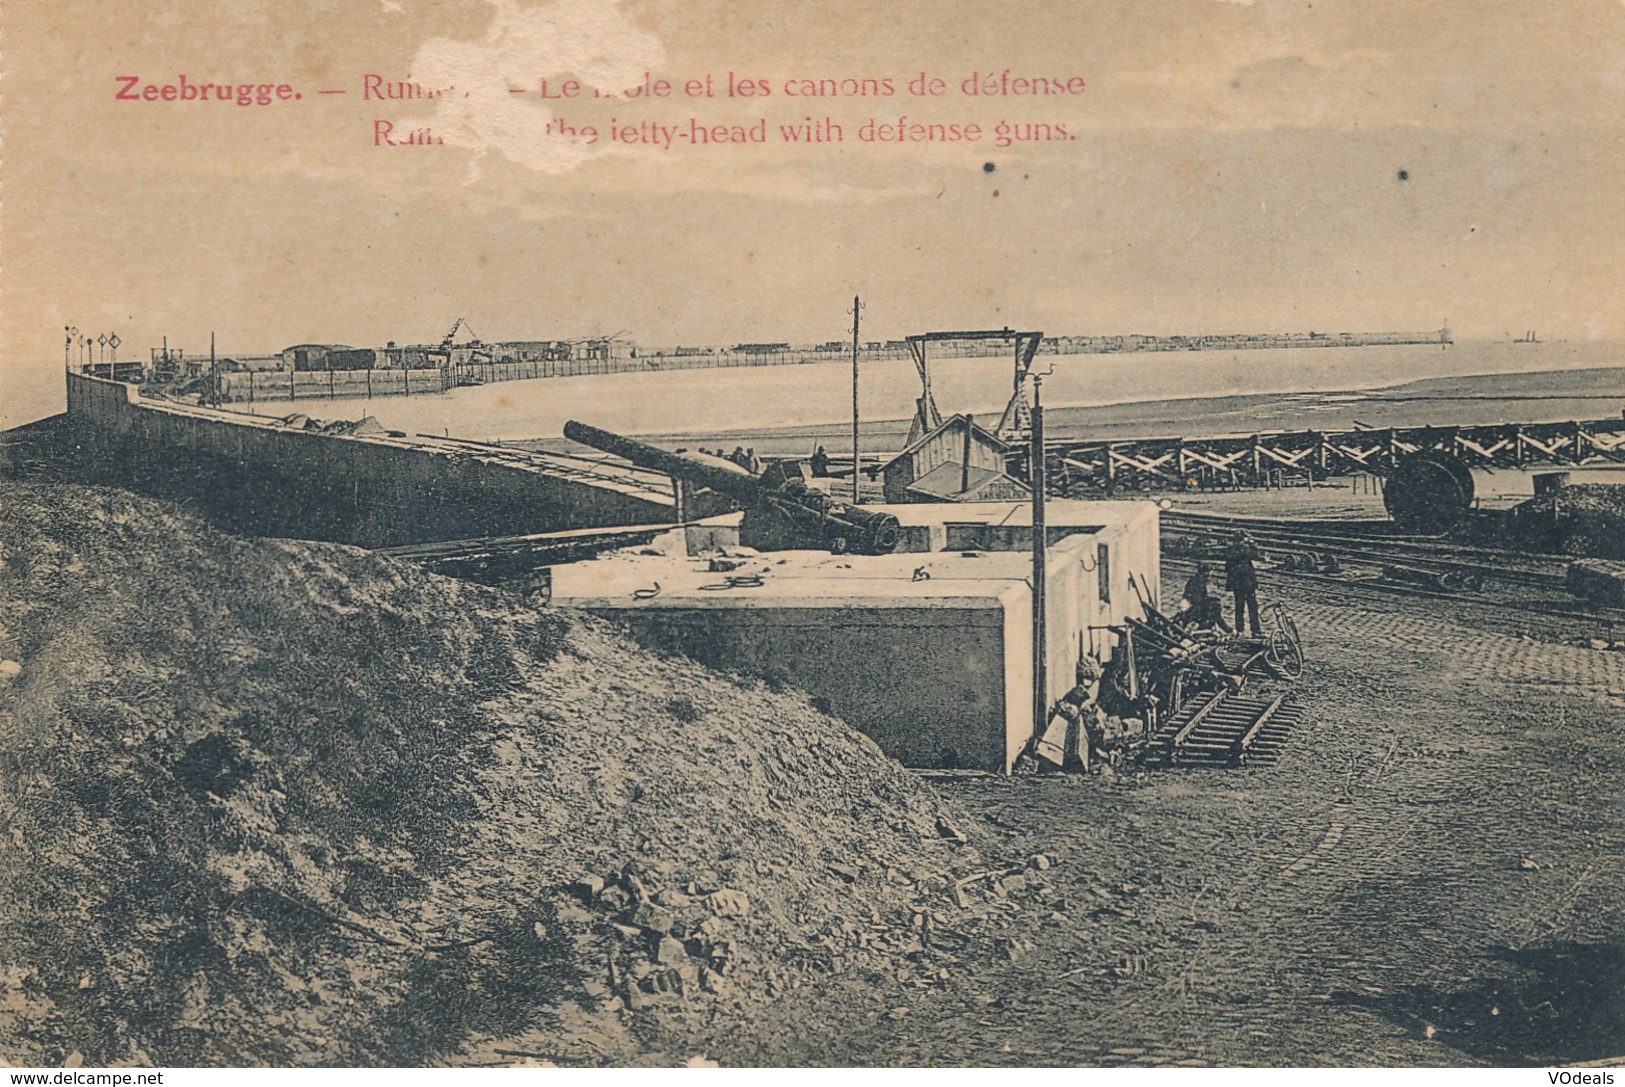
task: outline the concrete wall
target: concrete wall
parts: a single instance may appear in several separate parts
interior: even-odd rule
[[[1160,609],[1160,512],[1149,503],[1122,503],[1139,511],[1126,523],[1103,528],[1090,547],[1082,549],[1075,555],[1081,571],[1094,584],[1084,590],[1084,598],[1091,601],[1092,612],[1088,623],[1097,626],[1120,621],[1125,614],[1140,617],[1139,595],[1147,597]],[[1097,631],[1092,634],[1097,655],[1103,660],[1109,657],[1112,639],[1108,633]],[[1100,547],[1106,547],[1106,566],[1103,572],[1100,566]],[[1138,592],[1130,583],[1131,576],[1139,587]]]
[[[227,529],[243,533],[330,540],[368,547],[672,520],[673,506],[631,493],[559,477],[482,454],[478,449],[402,439],[321,435],[246,416],[139,400],[129,385],[68,374],[68,411],[90,477],[149,493],[188,500]]]
[[[1045,673],[1048,705],[1053,706],[1075,686],[1078,663],[1085,655],[1109,660],[1115,639],[1105,627],[1121,623],[1125,614],[1140,618],[1144,612],[1127,583],[1130,569],[1149,578],[1161,575],[1159,566],[1134,566],[1146,545],[1147,526],[1144,522],[1103,527],[1092,533],[1075,533],[1050,546],[1046,568],[1046,638]],[[1030,592],[1023,585],[1006,603],[1012,631],[1006,642],[1019,650],[1006,664],[1011,707],[1007,720],[1007,754],[1012,761],[1033,734],[1035,726],[1032,702],[1033,637]],[[1100,562],[1103,547],[1107,555],[1106,580],[1103,584]],[[1152,540],[1158,518],[1149,517]]]
[[[1051,708],[1076,684],[1076,671],[1081,657],[1091,655],[1104,662],[1111,657],[1114,639],[1106,627],[1122,623],[1125,614],[1139,619],[1144,612],[1127,579],[1151,581],[1150,595],[1155,593],[1160,571],[1158,534],[1160,519],[1154,506],[1141,504],[1142,510],[1129,521],[1071,535],[1050,544],[1045,569],[1045,688]],[[1006,771],[1034,734],[1032,593],[1023,583],[1002,598],[1006,618],[1004,644],[1004,767]],[[1024,531],[1030,548],[1031,527],[1013,526],[1013,531]],[[1107,558],[1103,578],[1102,548]]]
[[[853,606],[840,609],[602,611],[624,623],[643,644],[686,654],[712,666],[781,681],[812,693],[822,707],[856,725],[893,757],[912,767],[1007,768],[1003,722],[1007,715],[1003,667],[1008,615],[996,599],[967,606],[906,608]]]

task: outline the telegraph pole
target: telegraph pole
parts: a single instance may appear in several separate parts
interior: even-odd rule
[[[1034,685],[1033,698],[1034,738],[1042,737],[1048,723],[1047,675],[1046,582],[1047,541],[1045,499],[1045,457],[1041,392],[1042,374],[1033,374],[1034,391],[1031,412],[1030,480],[1032,491],[1032,552],[1033,676]]]
[[[859,501],[860,455],[859,422],[859,337],[861,302],[859,296],[855,295],[853,308],[852,369],[852,446],[853,456],[852,503],[857,505]]]

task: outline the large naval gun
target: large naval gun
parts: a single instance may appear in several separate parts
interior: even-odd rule
[[[896,516],[843,503],[795,478],[773,469],[759,476],[721,463],[708,464],[573,420],[566,422],[563,433],[567,438],[624,459],[640,467],[665,473],[676,480],[722,493],[744,507],[745,514],[740,526],[740,544],[764,551],[789,550],[827,550],[836,554],[888,554],[897,547],[900,531]]]

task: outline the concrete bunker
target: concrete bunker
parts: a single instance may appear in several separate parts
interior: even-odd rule
[[[1033,734],[1031,507],[1023,502],[899,504],[865,508],[895,514],[901,526],[899,549],[887,555],[837,555],[822,551],[753,552],[737,547],[738,514],[710,519],[662,538],[657,554],[624,552],[553,569],[552,600],[623,622],[645,644],[686,654],[710,665],[793,684],[873,738],[886,753],[911,767],[1008,771]],[[1140,593],[1155,597],[1160,575],[1158,509],[1151,503],[1056,501],[1048,505],[1046,672],[1048,702],[1053,704],[1073,686],[1080,657],[1108,658],[1113,640],[1105,628],[1140,612]]]

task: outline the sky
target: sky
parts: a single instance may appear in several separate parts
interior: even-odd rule
[[[17,0],[6,5],[0,197],[0,426],[60,411],[64,326],[121,338],[121,357],[142,356],[165,337],[188,351],[269,352],[300,342],[436,342],[459,316],[487,341],[621,334],[645,345],[838,340],[850,334],[852,296],[864,297],[865,340],[939,329],[1013,326],[1059,334],[1452,328],[1457,338],[1625,338],[1625,1],[1529,3],[1386,0],[1081,0],[1065,3],[634,0],[160,0],[143,3]],[[765,127],[765,144],[653,147],[609,139],[610,118],[618,128]],[[187,82],[286,86],[300,98],[260,105],[139,98]],[[864,122],[896,127],[898,121],[981,127],[980,140],[936,143],[863,141]],[[1005,73],[1072,83],[1080,94],[967,96],[965,79]],[[805,98],[790,92],[818,79],[891,81],[891,94]],[[779,127],[811,119],[839,124],[842,142],[786,143]],[[368,94],[405,82],[438,96],[404,100]],[[426,128],[439,143],[384,145],[381,124],[394,139]],[[558,123],[599,128],[596,144],[560,134]],[[1000,120],[1039,140],[994,141]],[[770,93],[728,97],[730,75]],[[941,79],[942,94],[911,94],[915,78]],[[670,97],[630,90],[669,80]]]

